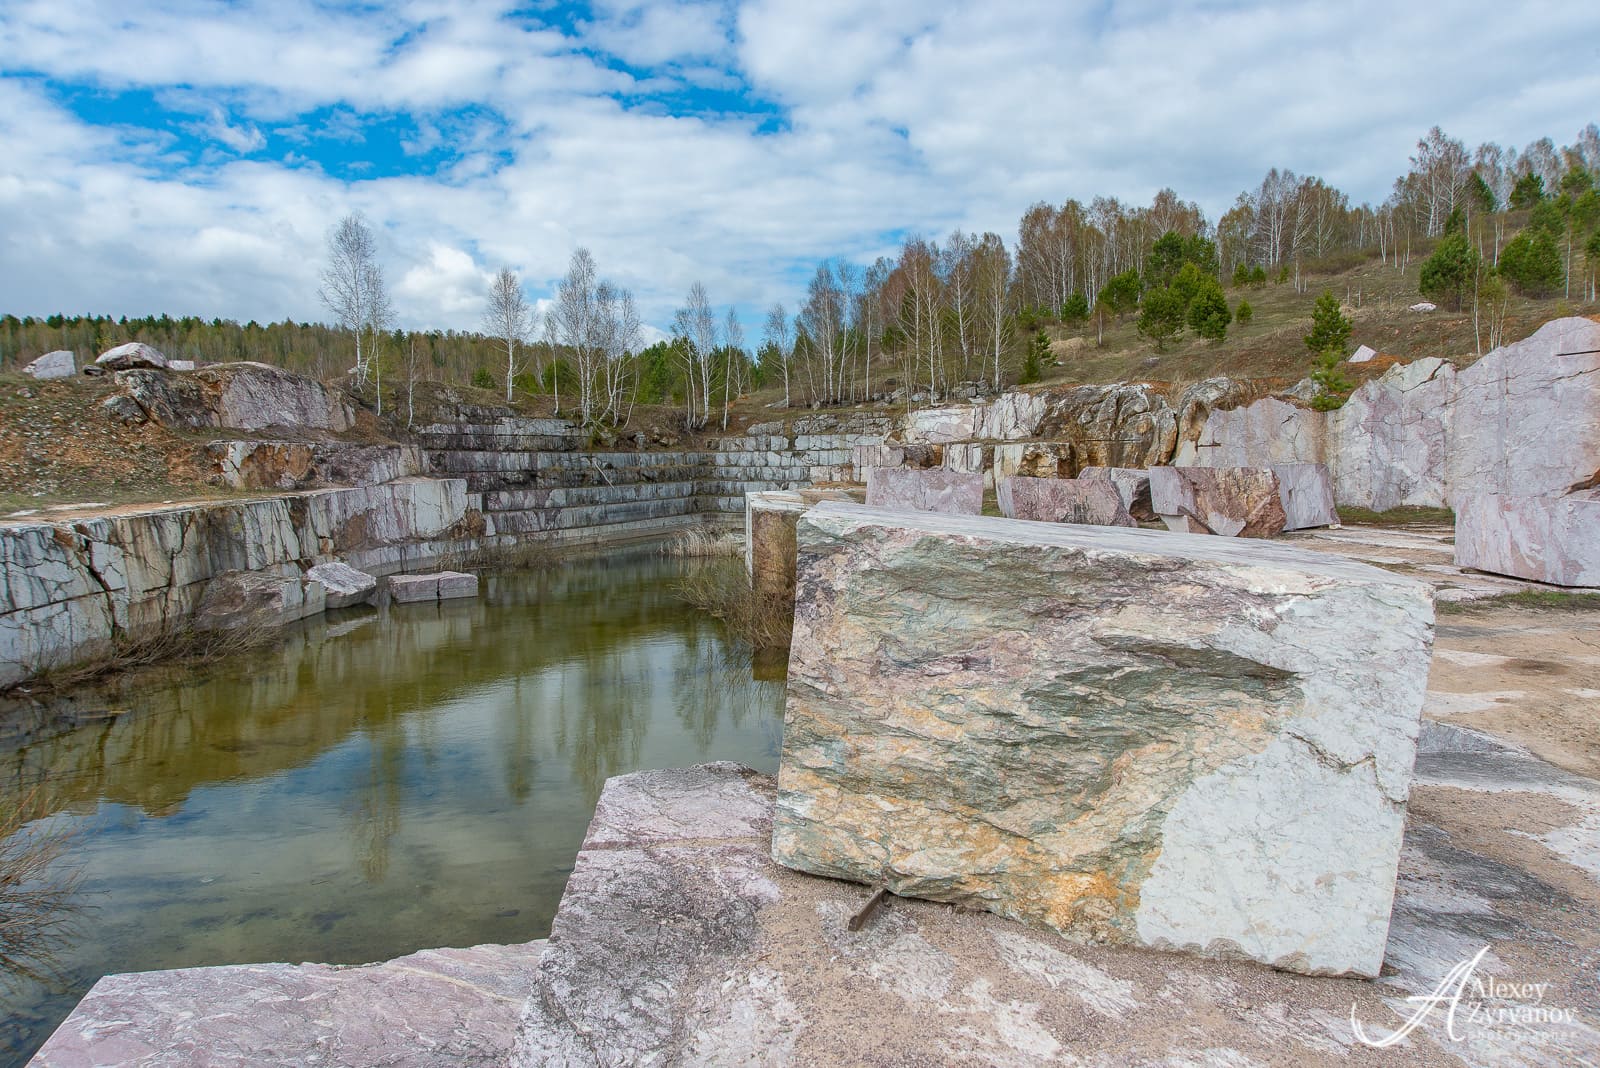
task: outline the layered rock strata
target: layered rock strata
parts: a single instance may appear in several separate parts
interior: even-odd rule
[[[1421,583],[1361,564],[1282,546],[1166,533],[916,514],[825,502],[799,523],[799,577],[773,853],[778,862],[815,874],[885,885],[894,892],[981,908],[1079,937],[1248,959],[1307,973],[1376,975],[1382,961],[1432,636],[1432,593]]]

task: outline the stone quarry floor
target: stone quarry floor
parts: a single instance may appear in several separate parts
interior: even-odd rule
[[[767,859],[771,780],[731,765],[628,776],[608,784],[548,944],[425,953],[369,968],[265,965],[106,978],[38,1055],[40,1065],[162,1064],[873,1065],[1210,1065],[1222,1068],[1282,1064],[1600,1065],[1600,611],[1490,604],[1441,615],[1384,975],[1376,981],[1309,977],[1135,949],[1075,944],[998,918],[928,903],[890,899],[858,934],[844,927],[866,889],[780,870]],[[1418,573],[1467,600],[1527,588],[1528,584],[1453,571],[1441,532],[1345,529],[1298,536],[1307,545]],[[1351,1011],[1373,1038],[1396,1028],[1419,1007],[1405,998],[1425,993],[1485,949],[1449,1023],[1444,1003],[1394,1048],[1370,1049],[1354,1039]]]

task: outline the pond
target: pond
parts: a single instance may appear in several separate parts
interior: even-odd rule
[[[69,939],[54,961],[64,979],[57,989],[14,981],[0,991],[0,1067],[21,1066],[99,976],[116,972],[263,961],[358,963],[387,959],[425,947],[522,942],[545,936],[604,779],[633,770],[729,759],[773,771],[781,739],[782,684],[713,620],[681,603],[670,589],[684,563],[640,552],[563,564],[555,570],[484,575],[480,599],[340,612],[290,629],[282,641],[202,668],[146,670],[115,685],[71,695],[29,715],[0,713],[0,804],[15,805],[22,783],[48,782],[56,814],[43,823],[72,834],[62,866],[81,875]]]

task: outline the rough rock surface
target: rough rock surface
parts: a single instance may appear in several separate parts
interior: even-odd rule
[[[983,476],[939,469],[921,470],[890,468],[868,468],[866,483],[867,504],[888,509],[937,512],[948,514],[982,514]]]
[[[76,372],[75,354],[68,350],[56,350],[42,355],[22,367],[22,373],[41,380],[71,378]]]
[[[1196,534],[1214,534],[1228,537],[1267,538],[1283,533],[1287,519],[1277,477],[1269,468],[1242,468],[1164,467],[1149,470],[1152,508],[1172,531]]]
[[[1281,464],[1272,466],[1272,471],[1278,480],[1281,500],[1286,517],[1285,530],[1298,530],[1338,525],[1339,519],[1336,510],[1331,476],[1325,464]]]
[[[156,1068],[187,1066],[355,1066],[404,1065],[446,1068],[462,1065],[499,1068],[512,1048],[520,1003],[535,973],[542,941],[519,945],[426,950],[383,963],[361,966],[258,964],[114,975],[101,979],[34,1058],[35,1068],[84,1068],[96,1065]]]
[[[1270,397],[1239,408],[1215,410],[1209,414],[1193,443],[1180,446],[1172,462],[1177,466],[1243,467],[1305,462],[1322,462],[1326,454],[1327,414]]]
[[[373,598],[377,588],[377,578],[342,562],[334,561],[313,566],[306,573],[307,580],[322,587],[325,606],[329,609],[337,609],[367,603]]]
[[[334,442],[260,441],[216,441],[206,444],[206,455],[215,468],[216,477],[225,485],[241,489],[296,489],[316,484],[371,485],[424,474],[425,463],[420,450],[414,446],[357,445]]]
[[[1117,488],[1107,479],[1056,479],[1017,477],[1000,481],[997,492],[1001,513],[1008,518],[1040,522],[1118,526],[1136,526]]]
[[[1600,500],[1584,495],[1564,497],[1536,497],[1489,494],[1466,494],[1456,498],[1455,561],[1459,566],[1561,586],[1574,587],[1600,587]]]
[[[1369,362],[1378,355],[1377,351],[1368,345],[1362,344],[1357,349],[1349,358],[1347,362],[1354,364]]]
[[[1381,511],[1400,506],[1439,506],[1448,502],[1448,470],[1453,442],[1453,402],[1457,389],[1457,374],[1452,364],[1428,358],[1392,368],[1379,378],[1361,387],[1326,422],[1327,462],[1334,476],[1336,498],[1340,502]],[[1323,458],[1309,455],[1301,459],[1315,463]]]
[[[773,854],[781,863],[817,874],[887,885],[893,892],[978,907],[1076,936],[1247,959],[1306,973],[1375,975],[1382,960],[1432,635],[1432,594],[1423,584],[1364,565],[1281,546],[1152,532],[913,514],[826,502],[802,517],[796,610]]]
[[[1086,467],[1078,474],[1080,479],[1099,478],[1108,479],[1116,489],[1133,520],[1150,523],[1159,519],[1151,505],[1149,474],[1147,470],[1122,468]]]
[[[267,365],[247,361],[215,365],[179,377],[162,371],[137,368],[120,371],[117,380],[154,421],[167,426],[190,429],[222,428],[248,431],[287,430],[298,432],[345,432],[354,426],[354,410],[336,393],[315,380]]]
[[[142,343],[130,342],[107,350],[99,355],[93,365],[102,373],[108,371],[118,371],[139,368],[161,369],[167,367],[167,360],[161,352],[150,346]]]
[[[228,571],[218,575],[207,584],[194,613],[193,624],[199,630],[228,629],[251,626],[276,626],[317,614],[324,610],[324,586],[301,577],[299,569],[289,565],[277,572]]]

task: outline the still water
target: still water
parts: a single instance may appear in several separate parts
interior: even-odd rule
[[[66,978],[57,990],[17,981],[0,989],[0,1066],[20,1066],[100,975],[117,972],[260,961],[370,962],[428,947],[521,942],[545,936],[604,779],[627,771],[730,759],[773,770],[781,738],[782,687],[711,619],[683,605],[670,590],[683,563],[643,554],[564,564],[558,570],[485,575],[480,599],[339,613],[295,627],[282,643],[198,670],[145,672],[114,687],[73,695],[32,716],[0,712],[0,804],[14,804],[20,783],[51,783],[59,811],[47,823],[74,833],[64,865],[80,872],[79,910],[56,964]]]

